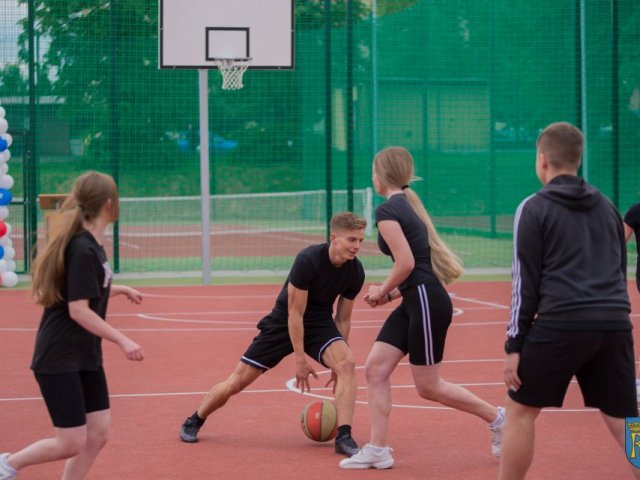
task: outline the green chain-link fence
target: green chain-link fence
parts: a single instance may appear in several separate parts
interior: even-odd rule
[[[640,197],[640,4],[633,0],[598,2],[560,0],[531,2],[452,0],[295,1],[295,70],[247,71],[244,90],[224,92],[217,72],[209,74],[212,266],[216,272],[288,268],[291,256],[304,245],[324,238],[327,216],[346,207],[368,216],[380,199],[371,194],[371,162],[374,151],[391,144],[407,146],[414,156],[421,181],[415,186],[446,238],[468,267],[509,267],[511,259],[511,223],[517,203],[540,187],[534,172],[534,142],[539,130],[552,121],[567,120],[584,129],[588,140],[583,173],[623,210]],[[112,237],[115,267],[122,272],[199,270],[199,234],[198,72],[158,70],[158,4],[147,0],[0,0],[0,100],[15,139],[9,164],[15,180],[11,220],[19,270],[26,270],[36,224],[42,232],[42,214],[35,203],[38,193],[66,193],[76,175],[90,168],[116,176],[123,199],[122,217]],[[372,248],[362,253],[366,267],[381,267],[389,264]]]

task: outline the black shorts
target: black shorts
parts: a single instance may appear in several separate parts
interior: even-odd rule
[[[54,426],[60,428],[69,428],[81,426],[86,424],[86,414],[97,411],[106,410],[110,408],[108,389],[104,371],[101,366],[97,371],[85,371],[56,374],[41,374],[35,373],[35,377],[38,383]]]
[[[260,332],[255,338],[240,360],[249,365],[266,371],[274,367],[284,358],[293,352],[293,347],[290,338],[287,324],[267,316],[258,325]],[[322,360],[322,356],[327,347],[336,341],[344,339],[331,319],[324,324],[304,324],[304,345],[305,353],[324,366],[329,368]]]
[[[583,396],[585,406],[596,408],[610,416],[619,418],[638,416],[636,398],[633,338],[631,331],[572,331],[552,329],[534,324],[526,338],[520,356],[518,374],[522,383],[517,392],[509,391],[509,395],[515,402],[534,407],[561,407],[570,382],[575,374]]]
[[[412,365],[433,365],[442,362],[447,331],[452,319],[452,302],[445,288],[437,280],[411,287],[403,292],[402,303],[393,311],[385,322],[376,340],[396,347],[409,356],[409,360]]]

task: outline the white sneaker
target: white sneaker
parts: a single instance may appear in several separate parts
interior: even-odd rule
[[[505,411],[504,407],[497,407],[498,412],[498,416],[488,427],[491,433],[491,449],[493,456],[499,458],[501,454],[501,446],[502,440],[503,430],[505,419]]]
[[[9,453],[0,454],[0,480],[12,480],[16,478],[18,473],[15,469],[8,464],[7,460],[9,456]]]
[[[378,469],[386,469],[391,468],[394,463],[394,460],[391,454],[392,449],[388,447],[381,447],[379,453],[374,453],[374,448],[379,449],[367,443],[362,447],[358,453],[348,458],[344,459],[339,462],[339,466],[344,469],[367,469],[371,468]]]

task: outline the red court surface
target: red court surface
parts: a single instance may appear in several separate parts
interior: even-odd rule
[[[408,365],[401,364],[392,377],[394,406],[391,417],[391,439],[396,465],[387,471],[346,471],[339,469],[332,442],[322,444],[306,439],[299,426],[299,413],[314,397],[291,390],[290,384],[295,372],[291,356],[209,418],[197,444],[184,444],[178,440],[178,430],[184,418],[193,412],[208,388],[228,375],[257,331],[254,325],[272,306],[279,285],[251,286],[141,287],[146,296],[143,305],[133,306],[121,298],[112,299],[108,321],[144,346],[146,358],[142,363],[130,363],[113,344],[104,344],[106,370],[110,385],[113,418],[110,439],[90,472],[89,479],[327,479],[492,479],[497,477],[498,461],[490,455],[490,437],[485,424],[473,416],[424,401],[415,393]],[[491,403],[502,404],[506,393],[502,380],[503,343],[508,316],[509,283],[461,282],[450,287],[456,314],[450,331],[442,369],[444,378],[464,385]],[[29,367],[40,312],[25,290],[0,290],[0,451],[13,451],[52,433],[49,419]],[[537,423],[536,454],[528,478],[631,479],[629,463],[609,434],[598,412],[583,408],[576,384],[572,384],[563,410],[543,411]],[[358,365],[359,390],[354,425],[354,436],[361,444],[368,440],[368,417],[363,366],[369,349],[388,309],[371,309],[359,298],[354,313],[351,342]],[[62,462],[23,469],[20,480],[60,478]],[[324,386],[330,375],[317,364],[321,379],[312,382],[314,396],[332,397]],[[634,294],[634,313],[640,305]]]

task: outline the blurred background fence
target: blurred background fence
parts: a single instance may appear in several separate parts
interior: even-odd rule
[[[582,174],[611,198],[622,212],[640,197],[640,3],[635,0],[606,1],[542,0],[535,2],[452,0],[296,0],[295,5],[295,69],[279,71],[251,70],[245,73],[244,90],[222,91],[218,72],[209,74],[211,269],[226,272],[286,269],[299,248],[325,238],[329,215],[348,208],[368,217],[381,199],[371,192],[371,163],[374,152],[388,145],[404,145],[413,153],[421,180],[414,186],[448,241],[470,268],[505,268],[510,266],[512,216],[519,201],[539,188],[534,169],[536,135],[547,123],[564,120],[582,127],[588,140]],[[10,216],[18,271],[28,271],[30,250],[43,238],[43,218],[36,195],[68,192],[75,176],[90,168],[109,173],[117,179],[123,199],[121,219],[112,233],[111,257],[117,272],[179,272],[200,270],[198,72],[158,70],[158,3],[144,0],[0,0],[0,99],[14,139],[9,171],[15,180]],[[367,267],[378,268],[390,265],[371,244],[360,255]]]

